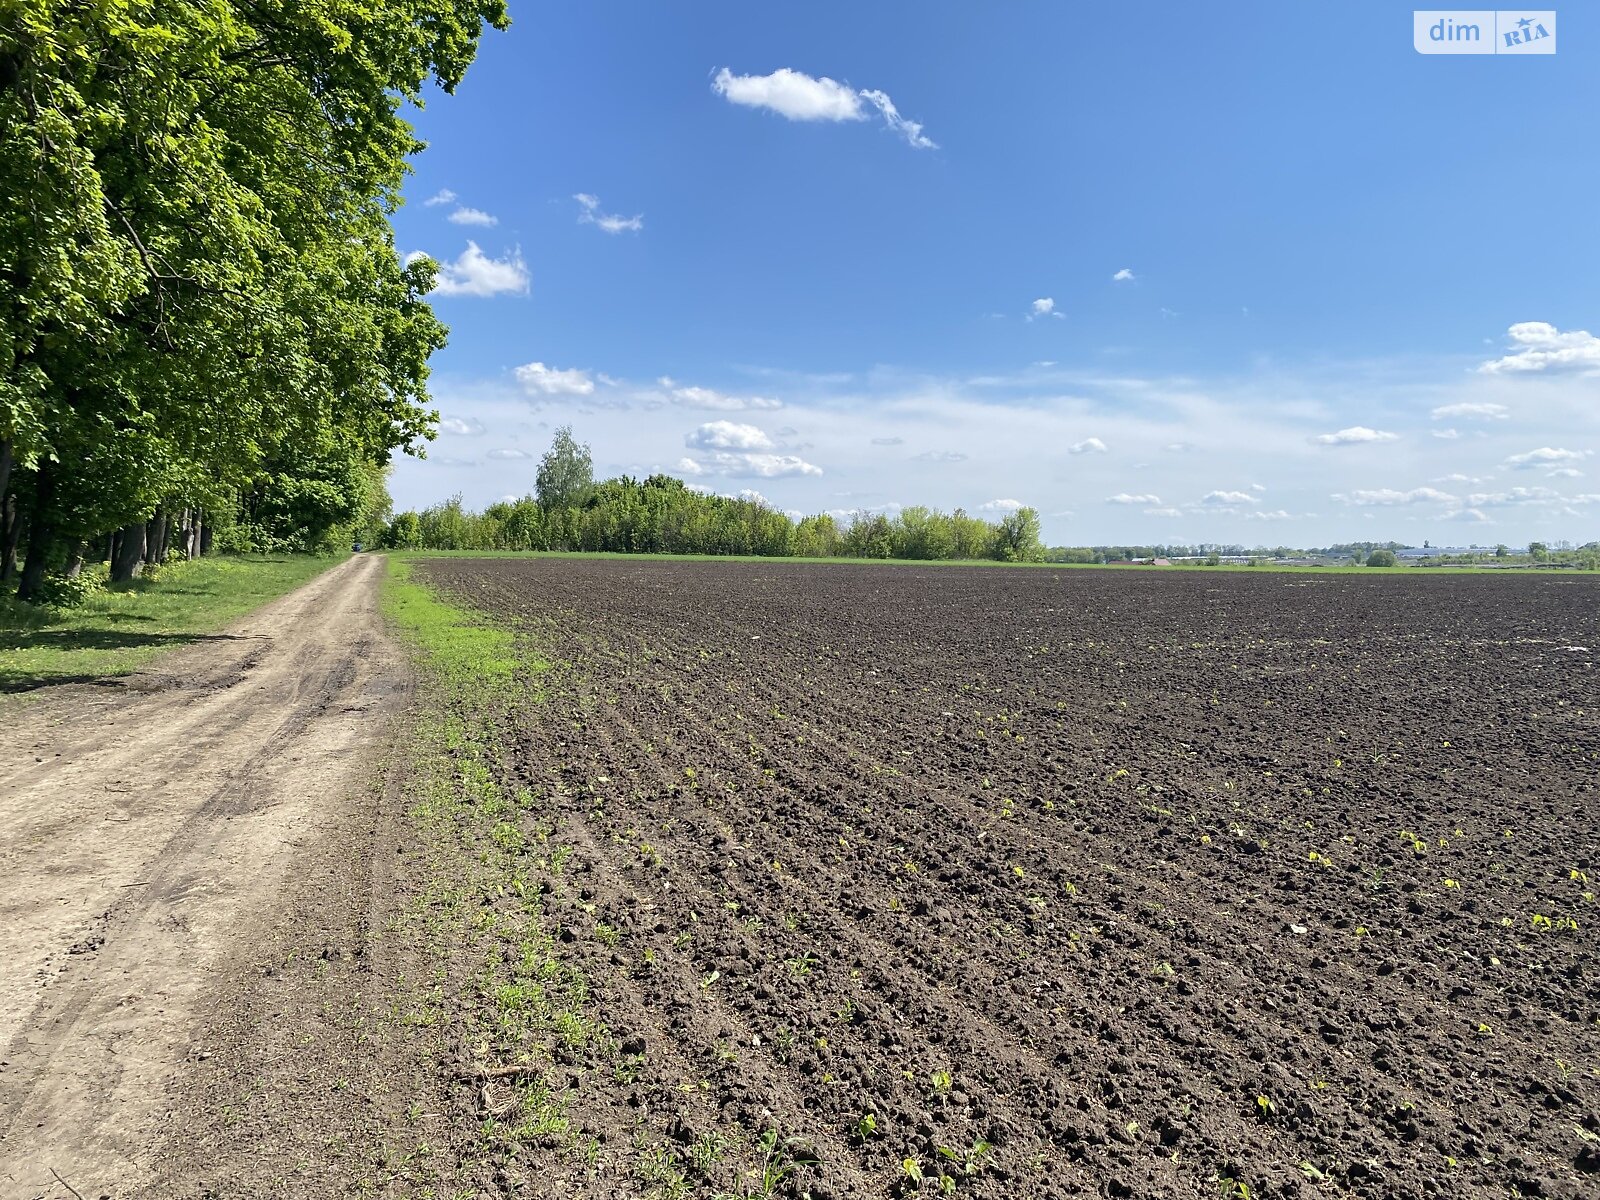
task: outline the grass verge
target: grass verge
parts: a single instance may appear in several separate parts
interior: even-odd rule
[[[382,599],[383,612],[414,651],[423,680],[411,730],[406,790],[412,895],[386,928],[408,964],[402,988],[387,1003],[383,1022],[436,1082],[388,1129],[372,1191],[432,1200],[523,1194],[637,1196],[645,1200],[775,1200],[814,1194],[797,1175],[817,1165],[808,1136],[783,1136],[770,1114],[720,1112],[705,1098],[711,1083],[661,1066],[644,1037],[607,1023],[619,996],[634,972],[654,967],[649,952],[636,963],[615,951],[624,930],[601,922],[592,864],[579,848],[584,838],[564,814],[567,783],[547,777],[531,791],[516,756],[521,734],[535,723],[573,721],[583,669],[542,652],[536,636],[503,627],[491,616],[452,604],[414,579],[409,561],[390,556]],[[713,1125],[690,1138],[681,1116],[690,1110]],[[702,995],[718,976],[700,981]]]
[[[567,1114],[573,1056],[612,1058],[615,1042],[593,1014],[584,975],[561,960],[546,905],[563,859],[537,815],[533,794],[504,784],[501,731],[521,708],[542,703],[540,680],[549,667],[524,639],[483,617],[445,602],[412,579],[409,563],[390,557],[382,592],[382,611],[413,651],[424,680],[412,733],[408,816],[424,861],[422,890],[390,925],[422,964],[390,1017],[413,1037],[430,1030],[451,1113],[449,1128],[397,1130],[382,1156],[382,1186],[421,1196],[473,1196],[498,1165],[533,1150],[555,1154],[580,1170],[598,1151],[592,1139],[581,1138]]]
[[[129,673],[165,649],[203,639],[253,609],[288,592],[341,561],[344,556],[209,557],[166,565],[153,577],[96,594],[80,607],[59,610],[0,599],[0,692],[21,691],[48,684],[90,680]]]

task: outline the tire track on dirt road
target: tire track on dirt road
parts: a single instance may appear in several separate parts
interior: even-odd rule
[[[110,684],[71,687],[17,704],[7,715],[10,735],[0,771],[0,1031],[0,1196],[37,1197],[58,1189],[53,1171],[84,1195],[127,1195],[147,1174],[154,1133],[183,1085],[184,1064],[208,1052],[195,1042],[208,1022],[211,987],[237,957],[249,953],[297,884],[296,863],[357,799],[374,751],[387,740],[406,691],[405,665],[381,633],[376,596],[383,560],[357,557],[253,614],[224,635],[166,656],[152,669]]]

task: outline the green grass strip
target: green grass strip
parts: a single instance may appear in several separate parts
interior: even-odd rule
[[[546,665],[535,657],[521,653],[514,633],[495,624],[491,617],[448,603],[413,579],[410,562],[389,554],[381,601],[382,612],[419,653],[423,664],[438,680],[451,698],[477,693],[480,707],[487,707],[487,701],[504,696],[520,673],[538,673]]]

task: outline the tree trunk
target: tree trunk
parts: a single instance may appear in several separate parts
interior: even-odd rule
[[[36,475],[33,510],[29,523],[27,552],[18,591],[18,600],[36,603],[39,599],[47,567],[47,559],[54,542],[54,533],[49,522],[49,507],[53,489],[53,479],[45,468],[41,467]]]
[[[13,460],[12,444],[10,439],[0,440],[0,543],[5,548],[0,554],[0,584],[9,583],[15,573],[16,534],[20,531],[21,519],[17,504],[9,494],[9,481]]]
[[[181,528],[180,551],[185,559],[192,559],[198,556],[200,509],[191,507],[185,509]]]
[[[16,578],[16,549],[22,541],[22,506],[16,502],[16,495],[6,499],[5,549],[0,550],[0,584],[7,584]]]
[[[111,581],[116,582],[129,582],[137,576],[142,568],[146,545],[146,524],[136,523],[126,527],[118,533],[116,550],[111,567]]]
[[[87,543],[79,541],[69,557],[64,572],[66,578],[77,578],[81,573],[87,549]]]
[[[145,561],[147,565],[158,565],[164,561],[169,517],[162,509],[157,508],[151,519],[146,524],[145,551]]]
[[[198,553],[202,556],[211,553],[213,536],[213,528],[211,523],[202,521],[199,532],[199,548]]]

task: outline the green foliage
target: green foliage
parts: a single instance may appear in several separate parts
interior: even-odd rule
[[[260,5],[237,0],[10,1],[0,9],[0,455],[13,465],[8,487],[27,526],[25,588],[35,591],[71,543],[150,518],[155,509],[211,508],[222,497],[336,452],[374,464],[432,434],[426,393],[427,361],[445,333],[423,298],[433,284],[434,263],[399,261],[388,220],[417,140],[401,114],[404,102],[421,102],[430,83],[452,90],[473,58],[482,27],[507,25],[503,0],[325,0],[315,5]],[[278,509],[299,513],[339,506],[331,491],[279,496]]]
[[[222,541],[222,548],[236,551],[325,553],[351,540],[374,545],[386,530],[391,503],[385,485],[385,470],[346,450],[292,462],[275,462],[254,478],[238,500],[238,517]]]
[[[1013,562],[1031,562],[1043,560],[1044,549],[1040,540],[1040,521],[1037,510],[1022,506],[1002,519],[996,531],[994,557],[1000,561]]]
[[[1365,565],[1369,567],[1395,567],[1398,561],[1394,551],[1387,549],[1377,549],[1370,552],[1366,559]]]
[[[103,568],[97,567],[79,570],[76,575],[54,574],[46,576],[40,594],[41,604],[60,609],[79,608],[106,587],[107,575]]]
[[[570,426],[561,426],[556,432],[550,448],[542,459],[536,475],[536,491],[539,505],[546,510],[579,507],[586,501],[593,486],[592,456],[587,445],[576,442]]]
[[[1038,516],[1027,508],[994,525],[957,513],[951,516],[927,509],[909,509],[893,520],[882,514],[858,513],[842,534],[831,514],[795,519],[755,498],[721,496],[692,490],[679,479],[657,474],[641,481],[625,476],[589,486],[582,506],[552,507],[530,498],[494,503],[478,514],[466,509],[459,495],[422,511],[399,513],[388,522],[379,544],[398,549],[493,551],[568,551],[818,558],[840,556],[863,558],[941,560],[990,558],[1005,561],[1038,561],[1043,553],[1038,541]]]

